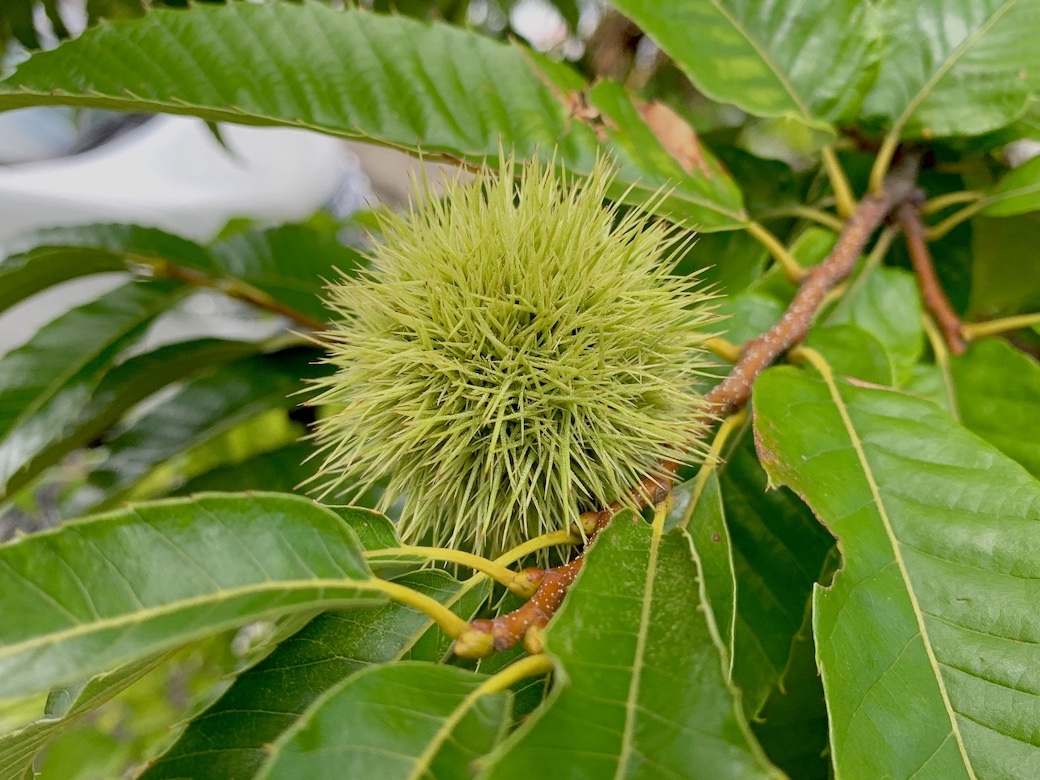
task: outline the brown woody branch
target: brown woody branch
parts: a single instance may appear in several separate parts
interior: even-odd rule
[[[920,292],[924,303],[938,323],[950,352],[956,355],[962,354],[966,348],[962,322],[954,310],[937,277],[931,255],[926,242],[926,228],[921,218],[920,211],[921,203],[908,200],[900,205],[897,213],[913,268],[918,280]]]
[[[803,338],[828,292],[850,275],[865,246],[877,228],[893,210],[909,199],[921,197],[914,184],[918,160],[908,158],[890,174],[881,192],[865,197],[845,222],[835,247],[827,258],[808,273],[787,310],[778,322],[763,335],[747,343],[729,375],[706,395],[710,419],[718,419],[737,411],[749,400],[755,379],[780,356]],[[493,650],[504,651],[523,639],[529,651],[540,651],[539,633],[552,617],[581,568],[584,556],[584,551],[567,564],[547,570],[537,591],[527,603],[513,612],[490,619],[472,620],[469,630],[456,640],[454,652],[461,657],[479,657]],[[626,504],[615,502],[601,511],[582,514],[581,523],[590,540],[622,508],[634,504],[639,508],[662,501],[672,489],[677,463],[660,463],[659,473],[670,475],[667,479],[645,477]]]

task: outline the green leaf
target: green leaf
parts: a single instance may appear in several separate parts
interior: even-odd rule
[[[697,162],[688,161],[690,172],[662,144],[658,135],[678,135],[685,123],[678,115],[662,117],[659,121],[670,122],[653,130],[642,116],[625,89],[616,83],[603,81],[589,89],[588,98],[593,106],[601,112],[606,122],[606,132],[613,142],[613,151],[620,167],[619,175],[627,181],[639,181],[641,187],[651,190],[664,190],[667,196],[665,207],[674,213],[686,215],[686,222],[701,231],[733,226],[734,221],[741,222],[741,192],[714,156],[698,142],[691,130],[683,151]],[[719,206],[724,206],[731,214],[719,214]]]
[[[782,317],[784,306],[774,298],[752,292],[747,292],[731,297],[722,298],[718,305],[718,312],[723,318],[721,325],[725,332],[726,338],[735,343],[743,343],[760,335],[773,326]]]
[[[322,369],[313,365],[314,355],[310,350],[299,349],[270,355],[247,357],[183,384],[172,397],[152,409],[106,442],[107,456],[87,476],[87,485],[70,499],[67,510],[75,514],[94,508],[107,508],[117,503],[144,477],[159,465],[178,454],[212,440],[243,422],[269,409],[287,409],[296,406],[304,378],[315,376]]]
[[[672,513],[688,531],[699,560],[704,581],[705,594],[714,616],[722,645],[731,663],[733,658],[734,629],[737,611],[737,594],[731,542],[725,520],[725,516],[717,470],[713,470],[705,481],[703,489],[695,504],[691,505],[696,478],[677,486],[673,491],[675,504]],[[731,678],[732,666],[726,674]]]
[[[1040,52],[1035,45],[1034,32],[1040,24],[1040,4],[1034,0],[891,0],[878,6],[883,32],[880,70],[876,84],[863,104],[865,118],[883,121],[893,137],[917,137],[978,135],[1000,128],[1022,115],[1035,91]]]
[[[54,441],[60,439],[90,403],[92,394],[121,352],[133,343],[156,317],[183,297],[185,293],[183,286],[167,282],[136,282],[119,287],[93,302],[67,312],[39,330],[27,343],[0,358],[0,496],[6,495],[6,482]]]
[[[130,358],[111,369],[96,386],[89,401],[72,422],[10,477],[7,484],[7,493],[12,494],[36,477],[42,470],[56,463],[69,452],[94,440],[116,423],[131,407],[168,385],[217,366],[263,350],[263,343],[214,339],[200,339],[166,345]],[[279,489],[269,484],[258,488]],[[284,489],[289,493],[291,486]]]
[[[867,270],[854,280],[847,295],[827,318],[827,325],[850,323],[874,336],[890,357],[895,383],[900,384],[908,380],[923,352],[924,344],[920,298],[917,285],[913,275],[903,269],[877,268]]]
[[[269,754],[268,746],[299,721],[305,710],[320,696],[366,665],[403,660],[439,661],[445,654],[449,640],[424,614],[395,602],[377,608],[328,611],[317,617],[257,665],[240,675],[219,700],[190,722],[175,744],[145,771],[140,780],[154,780],[190,777],[196,780],[244,780],[254,778]],[[443,571],[428,569],[407,574],[396,581],[448,605],[468,619],[489,593],[486,580],[478,587],[461,583]]]
[[[0,311],[57,283],[92,274],[127,270],[134,256],[168,259],[180,265],[207,273],[217,271],[213,259],[206,250],[193,242],[156,229],[127,225],[105,225],[59,228],[28,233],[18,237],[7,248],[12,252],[0,261]]]
[[[757,718],[752,723],[752,729],[769,757],[792,778],[799,780],[827,780],[831,777],[828,756],[828,722],[823,687],[816,664],[814,647],[809,620],[811,616],[807,610],[805,624],[793,641],[789,661],[783,675],[783,686],[774,688]]]
[[[322,301],[326,282],[337,278],[339,273],[350,274],[366,263],[356,250],[339,243],[333,226],[320,230],[310,224],[282,226],[268,230],[237,233],[213,244],[210,248],[218,265],[229,277],[241,280],[266,293],[281,302],[320,321],[327,319],[329,313]]]
[[[402,544],[393,523],[384,515],[373,510],[353,505],[328,507],[348,523],[356,533],[364,548],[368,551],[378,551],[390,547],[398,547]]]
[[[522,50],[455,27],[310,3],[200,5],[187,12],[156,10],[140,19],[97,26],[62,46],[28,60],[0,85],[0,110],[52,104],[193,115],[207,120],[294,127],[477,163],[497,160],[500,147],[513,148],[520,159],[540,154],[579,174],[588,173],[602,147],[594,130],[572,113],[567,92],[548,85],[554,78],[535,73]],[[721,171],[706,190],[725,194],[725,200],[709,201],[698,188],[684,206],[689,177],[682,177],[667,206],[671,215],[707,229],[731,229],[746,221],[738,191]],[[621,149],[625,173],[616,184],[619,197],[633,184],[632,201],[644,202],[658,187],[642,182],[661,180],[659,169],[636,170]]]
[[[110,672],[99,674],[80,686],[61,688],[50,693],[44,717],[22,728],[0,737],[0,780],[21,780],[26,777],[32,777],[31,770],[34,759],[50,742],[78,722],[86,715],[127,688],[167,659],[169,655],[160,655],[138,661]]]
[[[753,115],[772,117],[787,116],[818,125],[854,116],[877,71],[872,8],[856,0],[800,0],[778,3],[761,0],[674,0],[666,4],[649,0],[615,0],[616,7],[636,22],[673,58],[701,91],[716,101],[734,104]]]
[[[0,627],[0,699],[25,695],[183,644],[226,628],[295,611],[355,603],[379,603],[385,598],[365,586],[371,577],[354,533],[333,513],[308,500],[280,494],[206,494],[190,500],[179,499],[150,503],[77,522],[0,547],[0,590],[3,614],[10,616]]]
[[[811,329],[803,345],[816,350],[830,361],[837,374],[881,385],[894,385],[894,380],[892,359],[880,341],[868,332],[857,326],[849,324],[843,324]]]
[[[933,364],[924,364],[916,366],[910,380],[901,388],[906,392],[913,394],[931,401],[955,418],[959,417],[956,411],[956,394],[952,386],[952,381],[948,379],[948,373],[938,366]]]
[[[1040,775],[1040,679],[1036,675],[1040,622],[1037,616],[1040,515],[1040,481],[957,424],[930,402],[887,390],[858,386],[787,367],[769,369],[756,383],[754,398],[759,451],[771,478],[798,491],[838,538],[844,564],[829,587],[814,592],[814,634],[831,723],[831,748],[837,776],[925,778],[1028,777]]]
[[[960,419],[964,426],[1022,465],[1036,477],[1040,478],[1040,363],[1001,340],[983,340],[971,345],[965,354],[951,358],[950,366]]]
[[[28,252],[8,255],[0,261],[0,312],[5,311],[15,304],[52,286],[70,279],[97,273],[125,271],[126,265],[121,258],[107,251],[92,249],[71,249],[63,247],[42,247]]]
[[[432,777],[445,780],[471,778],[468,764],[491,748],[509,721],[509,694],[503,693],[484,695],[480,687],[487,677],[464,669],[421,662],[402,662],[363,670],[317,700],[294,728],[269,747],[271,758],[258,777],[271,780],[329,776],[378,778],[387,780]]]
[[[731,296],[744,291],[764,270],[768,254],[766,248],[744,230],[699,235],[695,243],[683,254],[674,272],[679,275],[697,274],[704,283],[717,286],[724,295]]]
[[[834,540],[817,521],[807,506],[787,489],[770,490],[769,479],[759,463],[750,437],[745,437],[729,454],[720,475],[726,522],[731,542],[737,591],[737,612],[734,630],[733,681],[744,693],[743,704],[748,715],[756,715],[771,690],[781,681],[789,659],[792,640],[799,630],[814,583],[819,581]]]
[[[160,230],[130,225],[106,224],[46,230],[19,237],[17,245],[31,248],[0,261],[0,310],[53,284],[80,276],[108,271],[120,271],[155,263],[166,263],[203,274],[204,280],[233,293],[240,285],[227,282],[239,282],[315,319],[324,320],[328,314],[321,300],[326,281],[354,271],[365,263],[358,251],[339,242],[335,222],[315,218],[305,223],[285,225],[265,230],[250,230],[234,233],[206,247]],[[162,266],[149,272],[163,274]]]
[[[633,777],[736,778],[777,777],[751,737],[735,691],[727,684],[718,632],[698,586],[699,568],[688,537],[680,528],[662,536],[623,512],[598,536],[577,582],[546,632],[546,650],[557,664],[557,680],[547,702],[490,757],[483,778],[529,778],[548,771],[562,777]]]
[[[980,213],[985,216],[1010,216],[1040,210],[1040,157],[1034,157],[1008,173],[987,193],[982,202],[985,204]]]
[[[1029,213],[1010,217],[994,218],[978,217],[970,221],[970,237],[968,245],[971,256],[971,284],[969,309],[973,319],[981,320],[1040,310],[1040,263],[1036,263],[1036,248],[1040,239],[1040,214]],[[936,253],[936,257],[947,259],[947,255]]]
[[[296,443],[254,456],[239,463],[218,467],[191,479],[171,492],[170,495],[186,495],[213,490],[240,491],[264,489],[281,492],[293,492],[303,482],[313,476],[319,463],[316,459],[307,460],[316,450],[312,443]]]

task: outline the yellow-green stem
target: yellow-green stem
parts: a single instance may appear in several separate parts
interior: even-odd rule
[[[389,558],[403,556],[412,556],[428,560],[439,560],[461,565],[483,573],[520,595],[526,597],[530,595],[529,588],[522,585],[518,580],[519,574],[495,562],[468,552],[453,549],[419,546],[403,546],[396,548],[388,548],[364,552],[364,556],[369,559]]]
[[[923,205],[920,210],[923,215],[930,215],[938,212],[950,206],[965,203],[971,203],[979,200],[985,197],[983,193],[976,191],[970,191],[969,190],[953,192],[944,194],[928,200]]]
[[[553,663],[549,657],[544,654],[538,654],[525,657],[507,667],[489,678],[476,689],[481,696],[505,690],[522,680],[550,672],[553,668]]]
[[[833,373],[831,368],[822,354],[809,347],[802,346],[797,349],[799,359],[808,363],[816,369],[819,373],[825,377],[832,377]]]
[[[714,355],[724,361],[731,363],[736,363],[739,359],[741,352],[741,346],[720,337],[711,337],[704,342],[704,346]]]
[[[663,532],[665,522],[674,505],[674,494],[669,492],[664,499],[654,507],[654,517],[652,527],[655,537],[660,537]]]
[[[833,191],[835,196],[837,210],[842,220],[847,219],[856,209],[856,199],[847,176],[833,148],[828,146],[822,150],[822,160]],[[840,231],[842,222],[838,221],[838,226],[836,230]]]
[[[411,607],[425,614],[452,638],[456,638],[469,628],[469,624],[442,604],[434,599],[400,584],[374,578],[363,583],[362,587],[384,592],[393,600]]]
[[[438,750],[480,698],[484,696],[506,690],[514,684],[526,678],[551,671],[554,664],[544,655],[534,655],[520,660],[490,677],[465,697],[440,727],[437,734],[438,738],[431,741],[424,752],[415,761],[416,768],[407,780],[416,780],[429,776],[429,768]]]
[[[767,248],[773,257],[781,267],[786,277],[793,283],[798,284],[804,279],[806,272],[777,237],[760,224],[756,222],[751,222],[744,226],[748,232]]]
[[[941,374],[951,414],[955,419],[960,420],[959,410],[950,365],[950,356],[947,344],[935,323],[927,313],[921,313],[922,323],[934,356],[935,362]]]
[[[833,303],[840,301],[848,292],[848,283],[842,283],[830,289],[821,300],[819,307],[813,316],[813,321],[829,306]]]
[[[758,214],[761,218],[766,219],[784,217],[794,217],[806,219],[838,232],[842,229],[843,223],[837,216],[817,208],[801,205],[794,205],[769,210]]]
[[[959,210],[936,225],[928,230],[926,236],[929,241],[934,241],[940,239],[958,225],[972,217],[988,205],[989,201],[984,199],[980,199]]]
[[[742,426],[746,422],[747,414],[744,408],[727,417],[720,426],[712,442],[708,456],[696,477],[690,501],[683,518],[680,524],[684,527],[688,524],[694,510],[702,494],[707,481],[710,476],[717,468],[720,462],[722,449],[734,431]]]
[[[495,565],[508,566],[532,553],[551,547],[577,544],[582,541],[581,536],[567,529],[548,533],[535,537],[508,551],[494,561]]]
[[[988,336],[996,335],[1019,329],[1028,328],[1040,325],[1040,313],[1029,313],[1031,314],[1018,315],[984,322],[970,323],[963,323],[962,332],[965,338],[969,341]]]
[[[883,191],[885,179],[899,142],[898,131],[893,130],[885,138],[876,157],[870,173],[869,184],[871,192],[877,194]]]

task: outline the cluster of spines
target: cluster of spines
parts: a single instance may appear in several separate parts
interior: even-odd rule
[[[328,302],[338,319],[325,337],[334,374],[322,381],[316,402],[334,409],[318,425],[325,495],[349,488],[359,491],[388,478],[383,504],[405,496],[399,529],[404,539],[490,552],[503,550],[542,532],[567,527],[579,513],[622,497],[662,460],[688,462],[697,457],[704,423],[695,377],[703,367],[699,346],[714,318],[709,297],[687,277],[671,276],[671,262],[684,234],[633,209],[625,213],[603,203],[612,178],[609,167],[602,161],[585,181],[565,183],[551,165],[529,164],[517,181],[484,169],[474,181],[450,184],[443,198],[428,197],[406,215],[385,215],[369,272],[331,286]],[[499,169],[512,172],[512,160],[504,160]]]

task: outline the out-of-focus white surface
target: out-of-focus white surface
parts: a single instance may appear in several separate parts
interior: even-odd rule
[[[221,134],[233,153],[223,149],[201,120],[162,115],[95,150],[65,158],[0,167],[0,243],[21,232],[37,228],[106,222],[133,223],[158,227],[200,240],[211,239],[230,218],[243,217],[275,222],[303,219],[331,198],[351,161],[343,144],[336,139],[291,129],[221,126]]]
[[[357,158],[337,139],[297,130],[222,126],[221,133],[231,152],[223,148],[201,120],[160,116],[96,149],[77,155],[0,167],[0,256],[6,240],[33,229],[107,222],[131,223],[157,227],[198,240],[210,240],[231,218],[244,217],[263,222],[279,223],[306,218],[327,202],[345,200],[344,186],[360,176]],[[124,274],[108,274],[70,281],[35,296],[0,315],[0,355],[24,343],[38,328],[70,308],[90,301],[129,278]],[[234,338],[247,323],[236,329],[234,317],[221,316],[218,329],[209,320],[205,296],[195,296],[163,321],[181,335],[216,331]],[[354,197],[362,203],[364,192]]]

